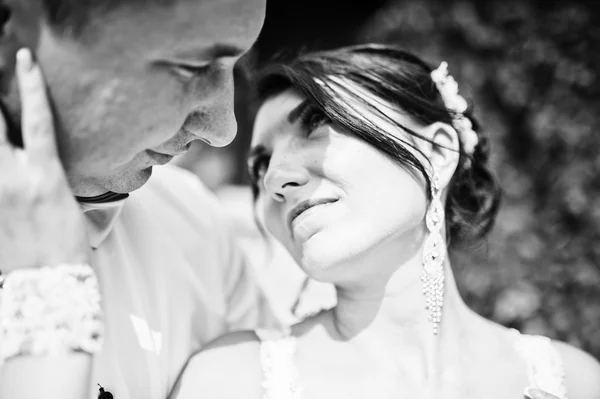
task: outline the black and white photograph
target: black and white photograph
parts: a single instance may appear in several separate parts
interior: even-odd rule
[[[0,0],[0,399],[600,399],[600,10],[592,0],[368,0]]]

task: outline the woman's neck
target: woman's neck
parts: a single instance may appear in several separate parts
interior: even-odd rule
[[[463,343],[468,339],[467,326],[471,328],[475,314],[465,305],[459,294],[448,260],[445,265],[445,285],[442,318],[437,335],[433,335],[433,330],[425,304],[421,279],[421,251],[417,251],[414,256],[398,267],[386,284],[377,284],[377,278],[366,279],[359,285],[336,287],[338,304],[332,312],[334,326],[341,340],[354,340],[357,344],[363,343],[376,353],[380,348],[382,356],[392,356],[397,366],[412,374],[414,378],[424,383],[429,383],[446,370],[464,349]]]

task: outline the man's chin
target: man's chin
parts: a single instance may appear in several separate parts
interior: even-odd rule
[[[152,174],[152,168],[151,166],[144,169],[124,172],[107,178],[100,184],[107,190],[116,193],[122,193],[124,194],[132,192],[142,187],[150,178]]]

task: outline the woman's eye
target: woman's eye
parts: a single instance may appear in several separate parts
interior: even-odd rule
[[[327,124],[331,122],[329,118],[321,109],[314,105],[310,104],[303,110],[299,117],[300,123],[304,131],[305,131],[309,134],[316,129],[323,125]]]
[[[268,168],[269,164],[269,157],[264,155],[258,156],[250,162],[249,168],[249,172],[251,180],[253,184],[258,185],[262,180]]]

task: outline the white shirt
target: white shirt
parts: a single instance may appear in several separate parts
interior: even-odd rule
[[[193,174],[178,168],[166,166],[154,169],[152,178],[146,185],[122,201],[100,204],[81,204],[87,219],[90,242],[94,248],[93,266],[98,275],[102,295],[106,329],[103,351],[94,357],[94,368],[90,397],[97,399],[99,383],[117,399],[166,399],[190,355],[209,341],[230,330],[249,329],[276,324],[253,274],[236,243],[228,231],[223,212],[216,199]]]

